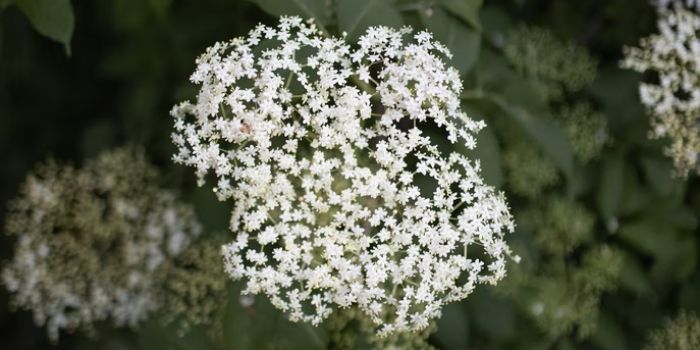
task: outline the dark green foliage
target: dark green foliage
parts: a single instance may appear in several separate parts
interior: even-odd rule
[[[27,17],[37,31],[43,35],[64,45],[67,53],[70,53],[70,43],[74,28],[75,21],[72,7],[69,0],[16,0],[17,5]]]

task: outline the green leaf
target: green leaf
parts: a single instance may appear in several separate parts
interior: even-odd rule
[[[698,257],[698,250],[696,247],[697,241],[691,237],[680,239],[672,237],[672,246],[658,253],[659,255],[651,271],[652,276],[659,284],[667,284],[684,281],[693,274],[697,265]],[[665,232],[658,229],[657,234],[671,234],[674,232]]]
[[[337,0],[337,10],[338,26],[341,31],[346,32],[349,39],[355,40],[363,33],[365,29],[371,26],[377,26],[382,25],[390,27],[400,27],[403,23],[400,13],[386,0]]]
[[[694,278],[686,283],[681,289],[678,294],[678,303],[680,307],[687,309],[693,309],[700,310],[700,298],[696,297],[700,294],[700,274],[695,274]]]
[[[172,0],[148,0],[149,3],[151,8],[158,17],[163,18],[167,15],[168,11],[171,7],[172,3]]]
[[[619,142],[639,142],[648,140],[648,118],[639,100],[638,88],[641,78],[640,74],[627,70],[622,70],[616,65],[612,65],[606,68],[601,69],[591,88],[591,93],[601,102],[608,120],[608,127],[614,138]]]
[[[0,0],[0,13],[7,7],[15,3],[15,0]]]
[[[572,148],[564,130],[553,121],[541,118],[536,118],[524,109],[518,106],[512,106],[500,97],[493,96],[489,99],[522,126],[532,139],[541,149],[543,153],[553,160],[562,171],[569,177],[573,172],[574,157]]]
[[[598,190],[597,202],[599,210],[604,217],[609,218],[615,216],[619,211],[623,199],[624,187],[625,166],[622,154],[618,153],[607,157],[603,160],[603,168],[601,174]]]
[[[29,20],[34,28],[41,34],[64,45],[67,54],[70,54],[70,42],[74,28],[74,16],[72,6],[69,0],[17,0],[17,4],[21,10]]]
[[[227,349],[235,350],[260,349],[318,350],[327,348],[327,340],[319,327],[315,327],[303,322],[295,323],[288,321],[281,311],[273,307],[265,296],[255,296],[253,304],[245,307],[241,305],[240,288],[229,288],[229,300],[224,318],[224,339]]]
[[[649,183],[656,193],[661,196],[666,196],[670,194],[673,188],[674,182],[672,176],[672,165],[670,160],[658,157],[645,156],[641,158],[641,163],[647,183]]]
[[[324,0],[285,0],[281,1],[277,0],[248,0],[255,3],[264,11],[274,16],[290,15],[294,15],[302,17],[306,19],[311,18],[315,19],[317,23],[322,25],[326,23],[327,16],[326,1]]]
[[[441,345],[441,349],[449,350],[468,349],[469,331],[469,325],[465,310],[462,307],[460,303],[452,303],[445,306],[442,312],[442,316],[437,322],[437,329],[435,336]]]
[[[661,222],[651,219],[643,219],[622,226],[619,232],[620,238],[641,252],[653,257],[658,258],[673,254],[678,245],[677,240],[674,236],[675,232],[667,230]]]
[[[193,329],[183,336],[179,336],[173,327],[167,327],[160,324],[158,320],[150,320],[142,325],[138,331],[138,341],[140,349],[147,350],[153,349],[174,350],[215,350],[216,348],[211,339],[200,329]]]
[[[483,31],[489,33],[496,35],[503,35],[511,30],[514,25],[514,21],[505,10],[496,6],[490,5],[482,8],[480,12],[480,21]]]
[[[458,19],[439,8],[436,8],[429,17],[425,12],[421,14],[422,21],[429,31],[433,33],[435,39],[444,44],[451,52],[453,56],[450,63],[463,75],[469,72],[476,62],[479,55],[481,44],[481,36],[479,32],[469,27]]]
[[[479,11],[483,3],[483,0],[440,0],[441,6],[454,15],[468,23],[474,28],[481,31],[481,25],[479,19]]]
[[[505,341],[513,338],[516,334],[516,317],[512,306],[503,299],[495,294],[492,289],[482,288],[474,291],[470,297],[469,305],[472,318],[476,327],[490,338]]]
[[[653,294],[653,290],[647,275],[637,259],[630,254],[624,252],[619,277],[620,286],[623,288],[632,292],[639,296],[649,297]]]

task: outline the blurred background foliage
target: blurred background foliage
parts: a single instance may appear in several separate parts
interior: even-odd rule
[[[216,201],[209,188],[198,188],[191,173],[169,161],[173,150],[169,137],[172,122],[168,112],[174,102],[193,97],[196,92],[187,79],[199,54],[212,43],[244,34],[259,22],[273,23],[276,15],[291,14],[314,18],[328,33],[357,38],[368,25],[425,27],[454,52],[453,63],[465,80],[464,106],[473,118],[485,119],[489,127],[480,133],[474,156],[480,159],[486,181],[506,192],[517,221],[517,230],[510,240],[524,261],[509,268],[509,277],[496,288],[481,287],[463,302],[448,305],[428,341],[398,339],[405,349],[428,345],[446,349],[639,349],[652,340],[661,349],[666,339],[682,339],[680,333],[697,330],[698,321],[691,313],[700,311],[700,270],[697,220],[700,209],[700,193],[697,178],[673,179],[670,160],[662,155],[663,141],[647,139],[649,120],[638,100],[637,87],[641,75],[618,68],[622,45],[631,45],[655,30],[656,13],[646,1],[628,0],[561,1],[557,0],[307,0],[128,0],[94,1],[43,0],[0,0],[0,203],[7,203],[34,164],[51,156],[77,164],[105,150],[129,143],[144,145],[152,161],[163,170],[162,184],[179,189],[194,206],[209,233],[227,229],[229,207]],[[63,334],[58,344],[50,344],[44,330],[34,326],[30,312],[9,309],[6,291],[0,292],[0,338],[5,349],[284,349],[364,348],[387,345],[361,333],[362,321],[344,313],[320,328],[290,323],[262,298],[240,298],[236,284],[229,284],[229,303],[221,302],[223,336],[212,340],[210,328],[195,329],[183,336],[153,320],[137,330],[101,328],[97,337]],[[10,258],[14,242],[4,235],[0,244],[0,262]],[[362,336],[348,337],[348,328]]]

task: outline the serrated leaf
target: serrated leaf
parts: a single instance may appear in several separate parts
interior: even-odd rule
[[[572,173],[574,161],[573,152],[572,148],[564,130],[553,121],[541,118],[536,118],[523,108],[518,106],[512,106],[500,97],[494,96],[489,99],[494,102],[497,106],[522,126],[524,130],[541,149],[543,153],[554,161],[557,165],[569,178]]]
[[[433,33],[435,39],[445,45],[451,52],[453,56],[450,62],[463,76],[469,72],[476,62],[479,55],[481,44],[481,36],[479,32],[469,27],[458,19],[439,8],[435,8],[430,16],[424,13],[421,14],[423,23],[429,31]]]
[[[399,27],[403,24],[401,16],[398,10],[387,0],[338,0],[336,9],[338,21],[338,26],[341,31],[347,33],[347,37],[352,40],[357,39],[367,27],[382,25],[395,28]]]
[[[285,0],[281,1],[277,0],[248,0],[255,3],[264,11],[273,16],[294,15],[302,17],[306,19],[311,18],[315,19],[318,23],[322,24],[326,23],[326,7],[327,5],[325,0]]]
[[[69,0],[17,0],[17,5],[29,20],[34,28],[41,34],[51,39],[63,44],[68,54],[70,53],[70,42],[74,29],[74,16],[72,6]]]
[[[448,11],[471,25],[474,29],[481,30],[481,26],[479,18],[479,11],[483,5],[483,0],[440,0],[440,5]]]

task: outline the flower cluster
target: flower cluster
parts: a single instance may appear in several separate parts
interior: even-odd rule
[[[676,7],[672,10],[664,11],[658,23],[659,32],[641,40],[639,48],[625,48],[625,58],[622,62],[622,66],[639,72],[654,72],[657,76],[654,82],[641,83],[639,89],[641,101],[652,116],[652,128],[649,136],[656,138],[669,138],[671,143],[665,151],[673,158],[676,172],[683,176],[692,171],[700,173],[698,158],[700,150],[700,133],[697,124],[700,117],[700,15],[680,7]]]
[[[606,119],[602,112],[597,111],[588,103],[579,103],[563,107],[558,113],[574,152],[577,158],[583,162],[589,161],[598,155],[602,150],[608,139]]]
[[[503,121],[497,121],[493,124],[500,127],[505,146],[501,154],[501,161],[506,177],[507,183],[510,193],[516,194],[531,199],[538,198],[545,192],[547,188],[557,183],[560,179],[557,167],[551,159],[544,155],[532,139],[528,138],[517,125]]]
[[[596,62],[585,49],[572,42],[562,42],[546,29],[522,26],[512,32],[507,43],[504,48],[504,53],[515,69],[529,79],[537,95],[545,101],[559,100],[563,98],[566,92],[578,91],[591,83],[596,75]]]
[[[12,302],[17,306],[32,310],[37,324],[46,325],[51,338],[56,341],[60,329],[72,330],[80,327],[89,331],[94,321],[111,320],[117,326],[134,326],[158,307],[157,281],[168,261],[182,252],[201,231],[191,208],[178,202],[173,194],[153,186],[158,174],[145,160],[142,154],[133,149],[121,149],[101,156],[80,169],[48,162],[27,177],[19,197],[12,202],[7,217],[6,232],[18,239],[14,258],[6,264],[2,272],[2,281],[12,294]]]
[[[564,129],[577,159],[582,163],[587,162],[599,154],[608,139],[606,120],[603,114],[595,110],[588,102],[573,102],[572,96],[578,96],[582,90],[591,84],[597,75],[596,61],[586,49],[569,41],[563,41],[554,36],[549,30],[535,27],[521,26],[511,32],[504,47],[504,52],[509,64],[519,73],[533,97],[526,102],[536,107],[539,115],[543,112],[551,116],[553,121]],[[516,125],[495,119],[494,122],[503,142],[502,162],[505,169],[507,182],[513,192],[529,198],[535,198],[559,180],[556,164],[539,150],[537,145]]]
[[[180,103],[171,111],[176,121],[173,139],[178,148],[175,161],[195,168],[201,182],[211,172],[218,178],[214,190],[220,200],[234,201],[230,227],[237,237],[223,248],[226,272],[235,279],[246,279],[245,294],[264,294],[293,321],[303,320],[317,325],[331,314],[334,308],[358,307],[380,328],[380,334],[426,328],[445,303],[465,298],[478,283],[494,284],[504,277],[506,260],[511,254],[503,235],[513,229],[513,221],[503,196],[482,182],[479,164],[452,150],[451,144],[462,143],[471,149],[475,147],[474,134],[485,125],[469,118],[460,108],[461,82],[457,70],[446,66],[441,57],[451,55],[425,31],[410,36],[410,29],[369,28],[354,47],[341,38],[324,36],[315,26],[296,17],[282,17],[277,28],[259,25],[245,37],[217,43],[200,56],[191,81],[201,86],[196,101]]]
[[[194,242],[185,250],[171,261],[170,265],[164,269],[164,281],[162,285],[161,300],[162,307],[160,311],[163,315],[165,323],[174,325],[179,335],[182,336],[194,326],[205,325],[213,339],[222,339],[223,331],[221,324],[221,318],[225,309],[221,306],[227,302],[226,276],[221,263],[220,247],[221,239],[201,239]]]
[[[515,296],[526,290],[528,296],[524,298],[520,297],[514,300],[536,323],[540,329],[548,333],[555,339],[575,330],[580,339],[590,336],[597,326],[602,295],[617,287],[621,270],[623,257],[617,249],[611,246],[593,243],[595,221],[593,214],[580,204],[561,197],[550,196],[539,199],[539,203],[520,213],[520,226],[523,232],[532,232],[536,250],[521,247],[526,263],[517,266],[515,271],[504,282],[499,291]],[[578,262],[573,264],[573,255]]]
[[[675,318],[666,321],[662,328],[654,330],[650,335],[644,350],[658,350],[669,349],[688,350],[700,348],[700,318],[696,313],[684,310],[682,310]]]

